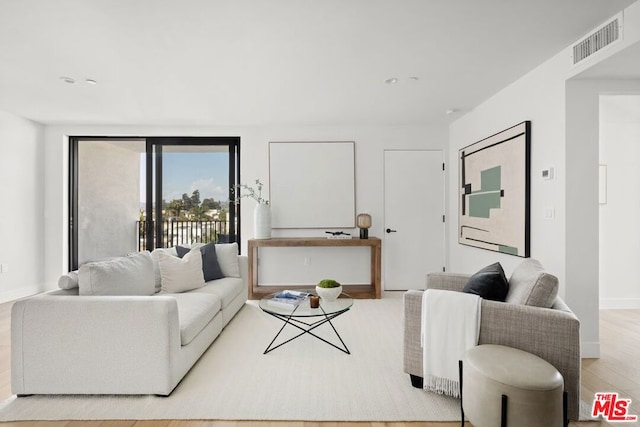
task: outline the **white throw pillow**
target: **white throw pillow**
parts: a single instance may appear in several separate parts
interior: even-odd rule
[[[120,257],[104,261],[92,262],[82,265],[78,271],[79,295],[151,295],[155,292],[154,283],[153,261],[149,252],[145,251],[125,257]]]
[[[177,252],[175,247],[170,248],[155,248],[151,254],[154,266],[155,290],[157,294],[161,289],[161,276],[158,257],[158,253],[162,252],[173,256],[177,257]]]
[[[202,256],[199,248],[194,248],[181,259],[164,252],[158,252],[157,257],[159,263],[161,278],[161,288],[164,293],[179,293],[203,287],[205,283],[202,268]]]
[[[240,271],[238,261],[238,247],[237,243],[230,243],[228,244],[216,244],[215,247],[217,258],[220,268],[225,277],[240,277]]]

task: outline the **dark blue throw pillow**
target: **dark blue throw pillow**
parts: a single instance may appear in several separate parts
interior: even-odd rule
[[[463,289],[463,292],[478,295],[484,299],[504,302],[506,298],[509,289],[509,285],[501,264],[497,262],[482,269],[470,277],[469,280]]]
[[[179,258],[182,258],[192,249],[184,247],[180,246],[176,246],[176,251]]]
[[[215,247],[215,243],[212,242],[200,247],[200,249],[202,256],[202,268],[205,282],[222,278],[224,277],[218,262]],[[184,257],[191,249],[179,246],[176,246],[177,253],[180,258]]]

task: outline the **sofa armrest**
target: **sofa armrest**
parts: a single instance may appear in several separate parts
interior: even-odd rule
[[[574,312],[483,300],[482,304],[481,323],[479,344],[495,344],[507,346],[523,350],[536,355],[552,364],[563,375],[565,387],[569,394],[569,419],[577,419],[579,411],[581,362],[580,343],[580,323]]]
[[[11,340],[12,366],[12,391],[17,394],[47,394],[51,393],[70,394],[76,393],[91,394],[93,385],[103,394],[107,391],[136,393],[140,384],[158,394],[169,394],[175,383],[169,368],[181,347],[176,299],[166,296],[61,296],[46,294],[15,302],[12,308]]]
[[[433,289],[455,291],[461,292],[471,276],[466,274],[449,273],[439,272],[435,272],[433,273],[428,273],[426,277],[426,289]]]
[[[240,276],[245,284],[249,283],[248,282],[248,257],[245,255],[238,255],[238,262],[239,266]]]
[[[244,295],[244,299],[247,300],[248,298],[248,282],[249,284],[248,277],[249,277],[248,272],[248,257],[245,255],[238,255],[238,259],[240,274],[240,276],[243,282],[243,289],[242,291]]]

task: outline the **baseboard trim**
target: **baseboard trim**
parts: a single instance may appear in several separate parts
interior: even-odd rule
[[[27,286],[16,289],[10,291],[0,292],[0,303],[4,303],[16,300],[22,298],[37,294],[43,292],[40,286],[35,285],[31,286]]]
[[[581,358],[600,358],[600,342],[581,342]]]
[[[600,306],[598,307],[601,309],[640,309],[640,298],[601,298],[599,302]]]

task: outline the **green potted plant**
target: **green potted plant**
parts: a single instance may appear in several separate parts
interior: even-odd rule
[[[319,282],[316,286],[316,292],[319,297],[324,301],[328,302],[332,302],[336,300],[342,292],[342,287],[340,283],[332,279],[324,279]]]

